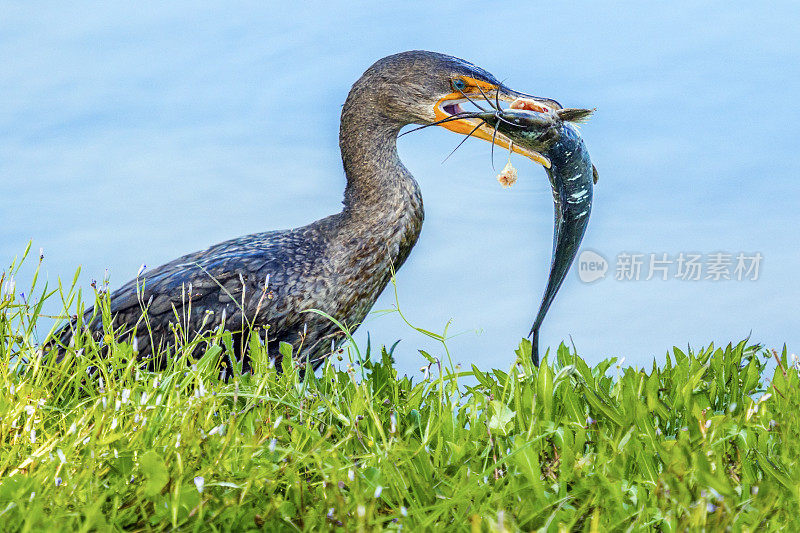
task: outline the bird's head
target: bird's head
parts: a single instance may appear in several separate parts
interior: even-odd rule
[[[385,118],[401,125],[416,124],[423,126],[437,125],[463,135],[469,135],[492,142],[507,149],[511,140],[480,119],[470,115],[481,107],[485,109],[524,98],[533,111],[552,112],[562,108],[555,100],[533,96],[515,91],[498,81],[492,74],[473,64],[455,57],[429,51],[408,51],[383,58],[370,67],[354,87],[353,92],[364,92],[363,96],[369,95],[371,112],[377,112]],[[534,151],[513,144],[513,150],[541,164],[546,164],[547,159]]]

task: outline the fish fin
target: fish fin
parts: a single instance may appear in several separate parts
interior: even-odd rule
[[[593,163],[592,165],[593,179],[593,184],[597,184],[599,179],[599,175],[597,170]]]
[[[556,111],[557,117],[563,121],[577,123],[582,123],[587,121],[595,111],[594,109],[563,108]]]

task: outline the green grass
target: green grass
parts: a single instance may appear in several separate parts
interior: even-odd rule
[[[591,366],[563,345],[536,369],[530,365],[530,344],[523,340],[510,367],[489,372],[452,368],[444,337],[425,332],[442,341],[442,362],[428,354],[413,354],[431,370],[423,380],[398,376],[391,350],[350,346],[315,374],[286,363],[279,373],[267,363],[266,349],[257,338],[250,339],[255,373],[219,380],[220,359],[230,348],[230,335],[220,331],[187,343],[212,345],[198,362],[190,359],[185,348],[172,355],[172,366],[156,373],[137,368],[132,347],[107,334],[109,356],[103,360],[93,340],[80,337],[60,364],[37,357],[38,343],[47,336],[41,302],[46,297],[79,306],[75,291],[44,290],[0,295],[0,530],[189,530],[432,530],[652,531],[780,529],[797,523],[800,500],[800,387],[796,362],[789,356],[741,343],[695,351],[673,350],[663,363],[646,370],[619,366],[613,358]],[[18,266],[0,275],[1,288]],[[86,378],[89,367],[97,367],[96,377]]]

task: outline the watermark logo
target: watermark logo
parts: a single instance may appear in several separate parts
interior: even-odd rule
[[[583,250],[580,254],[578,260],[578,275],[581,281],[585,283],[591,283],[604,278],[608,270],[609,266],[608,261],[601,255],[591,250]]]
[[[681,252],[676,254],[623,252],[617,254],[612,269],[609,262],[603,255],[591,250],[583,250],[579,255],[577,269],[579,279],[585,283],[592,283],[605,278],[608,271],[612,271],[611,277],[617,281],[649,281],[654,280],[665,281],[669,280],[692,281],[755,281],[759,279],[764,256],[759,252],[717,252],[704,254],[691,252]]]

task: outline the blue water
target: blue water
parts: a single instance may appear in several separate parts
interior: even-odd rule
[[[83,265],[82,286],[109,273],[113,288],[133,277],[142,263],[153,266],[221,240],[251,232],[302,225],[339,210],[344,181],[337,145],[339,111],[351,84],[375,59],[402,50],[420,48],[458,55],[485,68],[516,89],[555,98],[567,106],[597,107],[596,116],[581,129],[600,174],[594,209],[584,245],[609,259],[607,278],[587,285],[571,272],[541,329],[543,345],[571,340],[589,360],[623,355],[630,364],[648,365],[671,347],[735,341],[748,336],[770,346],[798,351],[798,237],[797,100],[800,90],[800,8],[788,2],[767,7],[729,3],[618,4],[614,10],[583,2],[568,5],[470,2],[436,8],[428,1],[383,7],[373,2],[233,7],[225,3],[172,2],[145,7],[124,2],[81,7],[54,2],[48,6],[3,2],[0,11],[0,191],[0,261],[6,265],[31,240],[44,249],[46,278],[70,280],[76,267]],[[434,127],[400,139],[400,155],[422,185],[427,217],[420,241],[398,276],[401,309],[416,325],[439,331],[452,318],[450,349],[456,361],[485,368],[510,366],[515,345],[529,330],[547,279],[552,237],[552,202],[544,170],[515,156],[521,179],[509,191],[499,187],[490,163],[488,142],[469,141],[443,165],[441,161],[460,139]],[[619,253],[710,254],[717,252],[763,254],[757,281],[614,280]],[[387,343],[403,338],[397,353],[402,370],[419,373],[419,347],[441,356],[442,349],[407,327],[396,314],[369,319],[357,337]],[[374,309],[392,308],[395,297],[387,290]]]

